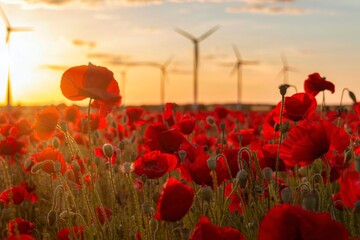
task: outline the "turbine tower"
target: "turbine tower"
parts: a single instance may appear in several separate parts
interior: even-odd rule
[[[194,36],[187,32],[181,29],[177,28],[174,29],[176,32],[187,38],[193,42],[194,46],[194,70],[193,74],[194,74],[193,78],[194,90],[194,110],[197,111],[198,107],[198,76],[199,56],[199,43],[207,38],[212,34],[219,29],[219,26],[215,26],[200,36],[201,37],[195,38]]]
[[[10,37],[12,32],[19,32],[32,31],[32,28],[24,27],[12,27],[5,13],[1,7],[0,8],[0,12],[1,16],[5,22],[6,30],[5,42],[8,48],[8,66],[7,83],[6,102],[8,111],[10,111],[12,106],[12,91],[11,87],[10,68],[10,59],[9,61],[10,55]]]
[[[296,72],[296,69],[293,67],[288,65],[288,62],[284,54],[282,56],[281,54],[282,64],[283,65],[279,73],[283,75],[283,84],[289,84],[289,76],[288,72]]]
[[[242,69],[243,65],[256,65],[260,63],[258,61],[254,61],[242,60],[241,55],[236,45],[233,45],[233,49],[236,56],[237,60],[231,73],[231,74],[235,74],[233,73],[237,72],[237,106],[239,110],[241,109],[242,97]]]

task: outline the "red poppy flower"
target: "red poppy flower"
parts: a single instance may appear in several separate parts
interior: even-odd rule
[[[32,131],[31,125],[28,119],[22,119],[16,123],[15,126],[18,130],[18,136],[29,135]]]
[[[218,119],[225,119],[229,113],[230,111],[226,108],[222,106],[216,106],[214,110],[214,112]]]
[[[335,92],[335,88],[334,84],[330,82],[325,80],[325,78],[321,77],[319,73],[314,73],[310,75],[309,74],[308,79],[305,80],[304,84],[304,88],[305,92],[315,96],[321,91],[328,90],[332,92],[333,93]]]
[[[72,67],[64,72],[61,81],[61,89],[64,96],[70,100],[75,101],[83,100],[87,98],[91,98],[105,102],[114,104],[120,101],[119,89],[117,81],[114,79],[113,72],[104,67],[94,65],[90,63],[87,67],[86,65]]]
[[[236,147],[242,146],[246,146],[250,144],[256,139],[255,130],[256,129],[243,129],[236,132],[231,132],[228,137],[228,140]]]
[[[53,161],[54,162],[59,162],[61,165],[60,173],[63,174],[66,172],[66,163],[64,158],[62,154],[57,150],[52,147],[48,147],[38,153],[33,155],[32,157],[34,162],[36,163],[43,162],[47,160],[52,160],[53,162],[48,162],[43,165],[42,170],[48,173],[48,174],[52,174],[55,173],[54,165]]]
[[[245,240],[245,238],[240,231],[237,230],[229,227],[222,227],[211,224],[210,220],[205,216],[202,216],[198,221],[189,239],[190,240],[217,240],[221,239],[232,240]]]
[[[169,126],[170,126],[174,125],[175,121],[174,116],[174,108],[178,105],[174,103],[167,103],[165,104],[164,113],[164,121],[166,121],[168,125]]]
[[[83,227],[81,226],[72,226],[74,227],[70,230],[69,228],[64,228],[59,231],[56,235],[56,237],[60,240],[70,240],[75,238],[78,239],[84,239],[84,234]]]
[[[126,109],[127,122],[130,126],[131,125],[137,121],[141,119],[142,114],[144,113],[144,109],[139,107],[130,107]]]
[[[152,150],[159,150],[166,153],[173,153],[178,150],[180,145],[184,142],[186,141],[186,140],[183,134],[176,128],[172,128],[168,129],[163,123],[154,123],[150,125],[149,124],[145,132],[145,136],[146,140],[145,144]]]
[[[111,219],[112,213],[111,209],[110,209],[106,207],[96,207],[96,212],[99,220],[101,224],[105,224],[103,223],[110,221]]]
[[[21,218],[14,218],[16,219],[12,220],[8,223],[8,227],[9,231],[13,234],[16,234],[15,225],[16,222],[17,231],[18,229],[19,234],[31,234],[33,231],[34,227],[34,223],[28,221]]]
[[[13,163],[15,155],[20,154],[22,154],[26,152],[25,145],[24,143],[18,141],[12,137],[9,136],[0,141],[0,155],[10,156],[10,162]]]
[[[266,167],[270,167],[274,172],[276,168],[276,161],[278,148],[278,144],[265,144],[258,153],[258,159],[261,169],[263,169]],[[278,171],[284,171],[286,170],[286,166],[282,159],[280,157],[279,162]]]
[[[289,97],[285,97],[284,112],[284,117],[293,121],[297,121],[305,119],[308,119],[311,115],[315,113],[317,105],[317,102],[314,96],[310,94],[306,93],[297,93]]]
[[[186,135],[188,135],[192,133],[195,127],[195,119],[188,114],[184,114],[183,116],[176,124],[179,128],[182,133]]]
[[[35,133],[35,137],[39,139],[40,140],[47,140],[54,135],[55,130],[57,125],[57,123],[60,117],[59,112],[54,108],[47,108],[36,115],[34,125],[33,123],[33,128]]]
[[[22,234],[16,235],[17,234],[13,234],[11,235],[4,240],[36,240],[35,238],[31,236],[26,234]]]
[[[289,133],[289,138],[284,141],[280,150],[280,156],[287,166],[294,166],[298,164],[301,166],[305,166],[310,164],[316,159],[324,155],[330,150],[334,151],[335,149],[338,153],[342,153],[350,143],[350,138],[343,128],[339,128],[330,122],[325,121],[321,121],[318,123],[304,123],[291,129]]]
[[[228,207],[229,211],[233,213],[236,212],[239,214],[242,214],[242,205],[241,200],[238,194],[238,193],[241,194],[241,189],[242,188],[238,187],[238,191],[233,193],[231,196],[229,196],[233,189],[233,185],[234,184],[230,183],[225,186],[225,190],[224,192],[225,196],[229,198],[230,202],[230,203]]]
[[[32,203],[36,203],[39,199],[36,192],[36,188],[35,185],[29,185],[29,183],[27,182],[20,182],[20,186],[24,187],[28,193],[26,199],[27,199]]]
[[[28,194],[27,190],[24,187],[20,186],[14,186],[9,189],[4,190],[1,194],[0,192],[0,203],[2,203],[6,205],[9,205],[11,200],[10,201],[9,195],[9,191],[11,191],[12,199],[14,205],[18,205],[20,204],[24,201]]]
[[[103,115],[99,114],[91,114],[90,117],[90,123],[91,131],[104,129],[107,126],[106,119]],[[88,133],[88,117],[86,116],[82,116],[77,123],[74,128],[78,131],[84,133]]]
[[[183,183],[175,179],[170,177],[164,185],[159,197],[157,204],[157,211],[154,216],[156,219],[174,222],[180,220],[186,215],[190,208],[193,202],[195,194],[193,189],[189,186],[184,185]]]
[[[174,155],[162,153],[159,151],[153,151],[143,155],[143,156],[137,159],[134,163],[134,173],[138,175],[139,176],[145,175],[150,179],[154,179],[162,177],[165,174],[176,168],[178,160],[177,159]]]
[[[258,240],[282,240],[297,239],[316,240],[320,239],[335,240],[343,240],[348,239],[348,233],[346,228],[342,224],[331,219],[330,213],[317,213],[306,210],[298,206],[294,206],[283,204],[271,208],[260,224],[258,234]]]
[[[64,115],[65,121],[66,121],[70,122],[75,123],[79,120],[80,116],[80,109],[78,107],[74,106],[67,106],[69,107],[65,108],[64,113],[65,117]]]
[[[360,173],[356,171],[346,172],[345,174],[342,178],[340,188],[340,195],[341,199],[344,204],[345,205],[350,208],[353,208],[355,203],[360,200]]]

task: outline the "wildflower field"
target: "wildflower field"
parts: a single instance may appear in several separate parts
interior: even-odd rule
[[[343,98],[350,98],[354,103],[350,106],[339,106],[331,108],[316,100],[315,96],[335,93],[335,85],[315,72],[304,79],[304,88],[292,96],[287,96],[287,89],[292,86],[286,84],[279,86],[279,101],[271,111],[253,111],[245,109],[231,109],[220,106],[206,108],[195,111],[178,106],[174,103],[167,103],[161,112],[138,107],[122,108],[120,89],[111,71],[106,68],[90,64],[73,67],[63,73],[59,89],[67,99],[74,101],[89,99],[89,107],[68,106],[62,105],[50,107],[17,107],[0,112],[0,239],[19,239],[23,240],[40,239],[169,239],[215,240],[222,239],[267,239],[271,240],[312,239],[360,239],[360,103],[353,92],[348,89],[340,89]]]

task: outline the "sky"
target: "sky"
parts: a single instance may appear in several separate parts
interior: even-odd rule
[[[32,31],[11,33],[9,53],[5,41],[6,25],[0,19],[0,106],[5,104],[7,65],[9,61],[12,84],[13,103],[22,105],[72,103],[63,96],[60,89],[60,82],[63,72],[70,67],[91,63],[106,67],[112,71],[119,84],[124,104],[129,105],[160,103],[160,69],[146,66],[136,66],[124,68],[123,62],[153,62],[163,65],[169,58],[173,59],[168,68],[168,78],[165,84],[165,101],[181,104],[193,103],[193,43],[188,39],[175,32],[173,28],[180,28],[197,37],[215,26],[219,26],[218,30],[199,43],[199,85],[198,98],[200,103],[236,103],[236,74],[231,75],[232,68],[236,61],[233,45],[237,47],[243,59],[258,61],[257,65],[243,65],[242,102],[247,103],[265,103],[276,104],[280,99],[278,87],[283,81],[280,71],[283,66],[281,56],[286,58],[288,65],[297,70],[289,73],[289,83],[296,86],[299,91],[303,91],[303,83],[309,74],[316,72],[335,84],[335,93],[326,92],[326,103],[331,104],[339,104],[342,91],[346,87],[360,97],[360,3],[356,0],[175,0],[168,1],[159,0],[0,0],[0,4],[13,27],[31,27]],[[126,82],[122,85],[122,73],[126,71]],[[344,103],[351,103],[350,99],[345,94]],[[288,95],[294,94],[296,90],[290,89]]]

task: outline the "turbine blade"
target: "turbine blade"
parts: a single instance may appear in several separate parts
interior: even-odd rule
[[[241,55],[236,45],[233,45],[233,49],[235,54],[238,61],[241,61]]]
[[[233,68],[229,74],[229,76],[231,76],[235,74],[235,73],[238,69],[238,65],[236,63]]]
[[[15,28],[10,28],[10,31],[13,32],[22,32],[29,31],[33,31],[33,28],[29,27],[13,27]]]
[[[193,41],[196,41],[196,38],[189,33],[179,28],[174,28],[174,32],[175,31],[181,35]]]
[[[11,25],[4,11],[0,5],[0,14],[3,19],[5,22],[7,28],[11,28]]]
[[[198,38],[198,41],[201,41],[207,38],[208,37],[220,28],[219,26],[216,26],[212,28]]]
[[[235,65],[233,63],[229,63],[221,62],[223,63],[219,63],[219,66],[225,67],[229,67]]]
[[[169,64],[173,61],[174,57],[172,56],[171,55],[163,65],[165,68],[169,65],[171,65]]]
[[[261,62],[257,61],[253,61],[246,60],[242,61],[242,64],[245,65],[257,65]]]

